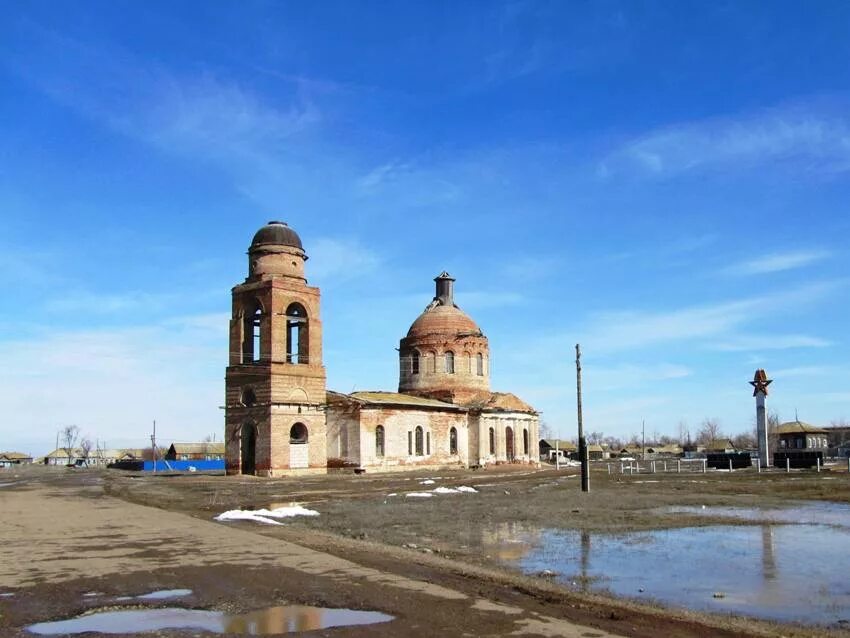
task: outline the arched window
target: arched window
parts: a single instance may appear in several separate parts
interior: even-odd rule
[[[291,303],[286,310],[286,363],[299,364],[305,364],[309,362],[308,321],[307,314],[305,308],[299,303]]]
[[[495,430],[491,427],[489,430],[489,455],[495,455]]]
[[[423,430],[421,426],[417,426],[415,430],[415,452],[416,456],[424,456],[423,449]]]
[[[529,433],[527,429],[523,429],[523,454],[528,456],[529,452]]]
[[[450,430],[449,436],[450,450],[450,454],[455,455],[458,453],[457,432],[456,428],[452,427]]]
[[[295,423],[290,430],[290,444],[306,444],[308,441],[308,428],[302,423]]]
[[[478,376],[483,376],[484,370],[483,355],[479,352],[476,357],[476,372]]]
[[[445,354],[445,363],[446,373],[454,374],[455,370],[454,359],[454,353],[451,351],[447,351]]]
[[[419,374],[420,370],[420,355],[417,350],[413,350],[410,355],[411,357],[412,374]]]
[[[383,425],[377,425],[375,433],[376,455],[378,457],[384,457],[385,453],[385,433]]]

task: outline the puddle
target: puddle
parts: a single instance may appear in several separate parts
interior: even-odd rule
[[[535,535],[524,535],[523,543],[499,556],[530,574],[539,574],[549,569],[560,583],[586,591],[608,591],[618,596],[654,600],[663,604],[719,613],[734,613],[780,621],[830,625],[845,624],[850,617],[850,555],[846,550],[850,541],[850,530],[842,526],[801,523],[797,524],[729,525],[661,530],[621,535],[595,534],[577,531],[542,529]]]
[[[160,590],[136,596],[123,596],[117,597],[113,600],[119,601],[136,600],[162,600],[187,596],[193,593],[191,589],[171,589],[169,590]],[[98,595],[96,594],[86,594],[86,596],[93,595]]]
[[[182,629],[242,635],[267,635],[324,629],[334,627],[375,624],[391,621],[393,617],[382,613],[344,609],[331,609],[303,606],[279,606],[238,615],[232,615],[216,611],[173,608],[140,610],[118,610],[80,616],[66,620],[34,624],[26,628],[29,632],[40,635],[60,635],[96,632],[107,634],[125,634],[129,632],[149,632],[176,629]]]
[[[730,518],[739,520],[791,524],[815,524],[835,526],[850,529],[850,505],[843,503],[824,502],[812,503],[793,503],[787,508],[757,508],[706,506],[673,506],[657,510],[666,513],[681,513],[693,515]]]

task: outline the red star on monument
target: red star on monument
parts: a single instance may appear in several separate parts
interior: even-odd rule
[[[771,384],[773,380],[769,380],[764,369],[758,369],[755,373],[753,381],[749,382],[754,388],[753,396],[755,397],[760,392],[767,396],[768,392],[767,386]]]

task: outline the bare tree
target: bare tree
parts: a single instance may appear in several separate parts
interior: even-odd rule
[[[697,435],[697,442],[701,444],[705,444],[723,437],[718,419],[714,418],[705,418],[702,423]]]
[[[75,450],[79,436],[79,427],[75,425],[68,425],[63,428],[60,434],[60,439],[62,443],[62,449],[66,452],[68,465],[72,463]]]
[[[550,426],[546,420],[540,419],[538,431],[540,439],[552,439],[552,430]]]
[[[604,437],[604,433],[600,431],[593,431],[588,435],[587,440],[588,444],[599,444],[603,441]]]
[[[732,442],[737,449],[751,449],[757,447],[756,438],[752,432],[744,432],[733,437]]]
[[[677,431],[678,443],[683,446],[690,441],[689,429],[685,420],[680,420],[677,425]]]
[[[83,437],[79,443],[79,455],[82,460],[88,462],[93,444],[91,440],[87,437]]]

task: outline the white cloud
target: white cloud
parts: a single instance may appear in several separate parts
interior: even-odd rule
[[[309,249],[309,258],[307,272],[308,278],[314,278],[321,284],[349,280],[373,272],[381,263],[381,259],[378,254],[365,246],[356,239],[339,239],[326,237],[311,241]]]
[[[591,327],[579,335],[582,345],[598,352],[609,352],[647,347],[662,343],[668,343],[686,340],[728,350],[743,349],[745,344],[752,343],[754,347],[792,347],[821,347],[829,344],[818,337],[792,336],[763,337],[756,341],[738,335],[738,330],[761,317],[777,311],[804,307],[825,297],[840,284],[833,282],[820,282],[783,292],[779,292],[732,301],[686,307],[665,312],[625,311],[603,313],[593,318]]]
[[[775,253],[728,266],[722,271],[727,274],[750,275],[767,274],[800,268],[817,261],[825,259],[831,255],[828,251],[818,250],[811,250],[807,251],[794,251]]]
[[[757,335],[737,335],[725,338],[711,345],[713,349],[724,351],[749,351],[780,350],[796,348],[822,348],[834,345],[830,341],[817,337],[799,334],[761,334]]]
[[[112,445],[139,446],[145,444],[152,420],[156,418],[163,440],[197,438],[222,431],[223,371],[227,363],[227,315],[216,314],[175,318],[163,323],[140,327],[58,332],[45,329],[33,338],[0,342],[0,356],[5,361],[0,373],[0,401],[4,407],[4,418],[0,426],[0,438],[11,447],[21,447],[36,454],[52,450],[56,428],[69,424],[77,424],[84,433]]]
[[[614,366],[595,366],[587,368],[585,375],[589,384],[593,386],[596,391],[606,391],[625,388],[635,388],[644,384],[685,378],[691,376],[694,372],[689,368],[680,364],[660,363],[643,365],[631,364],[621,364]]]
[[[850,123],[844,115],[836,115],[816,105],[809,107],[804,105],[777,108],[735,117],[708,119],[660,128],[628,142],[608,156],[599,168],[601,177],[621,170],[641,172],[658,176],[669,176],[691,171],[729,167],[741,168],[769,163],[793,162],[794,166],[807,170],[835,173],[850,171]]]

